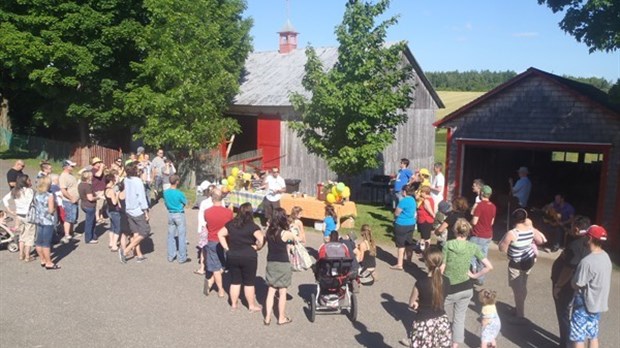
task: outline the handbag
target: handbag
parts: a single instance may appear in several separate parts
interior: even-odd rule
[[[289,252],[288,255],[292,270],[298,272],[303,270],[302,261],[302,259],[299,253],[297,247],[296,249],[294,244],[289,248]]]
[[[30,204],[26,217],[26,221],[31,224],[36,224],[40,221],[37,214],[37,210],[35,204],[35,199],[33,195],[33,198]]]
[[[299,263],[301,270],[305,270],[310,269],[315,262],[314,260],[309,254],[307,250],[302,244],[297,241],[295,241],[293,247],[294,253],[295,253]]]

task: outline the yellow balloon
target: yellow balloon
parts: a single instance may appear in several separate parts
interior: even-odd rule
[[[236,182],[236,177],[232,175],[227,178],[228,185],[234,185]]]
[[[242,177],[244,181],[250,181],[252,176],[251,175],[250,173],[244,173]]]
[[[240,171],[238,167],[233,167],[231,173],[232,175],[236,177],[239,173],[239,171]]]
[[[229,191],[233,191],[234,190],[234,186],[229,184],[227,188],[228,188]]]
[[[350,189],[348,186],[344,188],[342,193],[342,197],[345,198],[349,198],[351,194]]]
[[[334,194],[331,193],[327,194],[326,199],[326,200],[328,203],[332,203],[336,202],[336,198]]]
[[[336,186],[334,186],[336,185],[332,186],[331,192],[334,196],[335,198],[339,193]]]

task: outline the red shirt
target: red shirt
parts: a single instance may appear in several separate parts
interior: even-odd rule
[[[491,202],[486,200],[482,200],[476,207],[473,216],[478,217],[478,221],[473,227],[473,236],[490,239],[493,235],[493,230],[492,223],[495,217],[496,213],[496,206]]]
[[[214,206],[204,211],[204,217],[207,225],[208,237],[207,236],[208,241],[219,241],[218,237],[218,233],[225,225],[227,223],[233,219],[233,212],[229,209],[222,206]]]
[[[428,212],[424,206],[424,200],[419,206],[417,209],[417,222],[420,223],[433,223],[434,221],[434,217]],[[432,197],[427,197],[426,200],[428,200],[432,209],[433,209],[434,206],[434,202]]]

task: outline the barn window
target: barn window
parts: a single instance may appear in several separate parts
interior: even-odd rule
[[[552,152],[552,161],[557,162],[569,162],[578,163],[579,161],[579,153],[575,152],[562,152],[560,152],[556,151]]]
[[[584,163],[588,163],[587,164],[591,163],[602,162],[603,160],[603,154],[597,153],[586,153],[584,159]]]

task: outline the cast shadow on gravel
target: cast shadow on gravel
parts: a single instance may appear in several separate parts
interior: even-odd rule
[[[507,339],[520,347],[557,347],[559,344],[559,337],[528,320],[524,323],[516,323],[512,320],[510,320],[513,316],[514,310],[512,306],[502,302],[497,302],[496,305],[502,323],[501,334]]]

